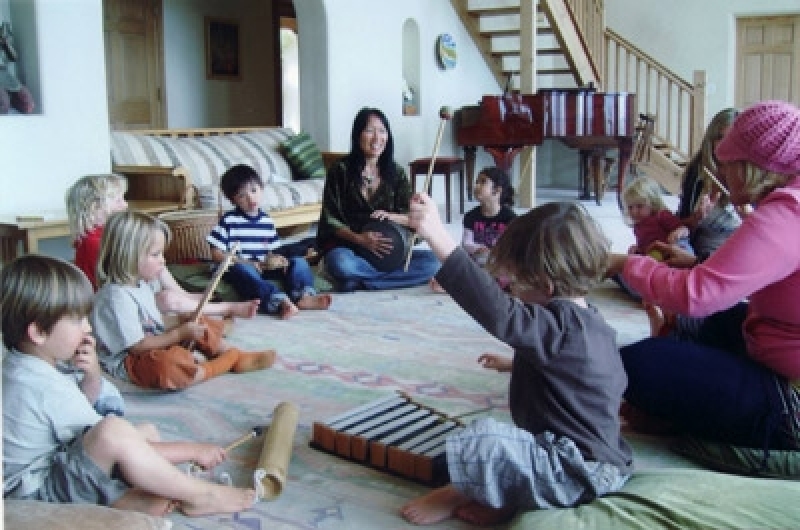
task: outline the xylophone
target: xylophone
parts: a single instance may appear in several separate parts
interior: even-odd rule
[[[431,486],[437,486],[449,482],[446,469],[445,454],[445,439],[464,428],[463,422],[415,402],[406,394],[398,393],[371,402],[324,421],[313,423],[311,447]]]

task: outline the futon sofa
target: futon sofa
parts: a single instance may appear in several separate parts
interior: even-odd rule
[[[325,168],[342,153],[321,153],[306,133],[295,134],[290,128],[270,127],[248,127],[242,128],[183,129],[111,131],[112,171],[127,176],[129,188],[127,199],[150,205],[161,203],[161,211],[195,208],[200,206],[198,192],[219,197],[218,185],[221,175],[230,167],[237,164],[246,164],[258,171],[265,183],[262,206],[273,218],[278,229],[315,222],[319,216]],[[230,203],[220,196],[222,209],[230,208]]]

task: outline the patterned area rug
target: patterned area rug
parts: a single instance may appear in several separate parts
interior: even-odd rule
[[[509,348],[484,332],[446,295],[433,294],[427,286],[410,289],[335,295],[333,307],[327,311],[306,311],[287,321],[261,316],[248,320],[237,320],[229,340],[243,349],[276,348],[280,359],[272,369],[255,373],[223,376],[185,391],[172,393],[141,391],[128,386],[122,388],[128,407],[129,420],[155,422],[165,440],[189,439],[227,445],[256,426],[268,425],[275,406],[285,401],[295,404],[300,411],[286,486],[277,500],[259,502],[253,509],[235,515],[189,518],[176,514],[169,515],[176,528],[197,529],[345,529],[412,528],[396,513],[406,501],[425,492],[428,488],[414,482],[350,462],[309,447],[312,422],[323,420],[397,391],[405,391],[419,401],[452,416],[492,407],[490,411],[472,417],[489,415],[507,421],[507,375],[483,370],[476,361],[481,352],[510,352]],[[621,345],[646,336],[647,322],[644,312],[609,281],[592,293],[591,300],[618,331]],[[264,441],[261,436],[231,451],[228,461],[208,477],[218,481],[225,472],[236,486],[249,486]],[[639,468],[694,467],[665,449],[666,440],[631,434]],[[451,519],[438,528],[468,528],[466,524]]]

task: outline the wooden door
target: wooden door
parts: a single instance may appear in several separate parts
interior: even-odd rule
[[[115,130],[161,128],[165,127],[164,80],[162,61],[163,52],[162,39],[162,0],[103,0],[104,32],[109,116],[111,128]]]
[[[736,74],[735,100],[737,107],[744,108],[756,102],[771,99],[779,99],[800,105],[800,14],[796,15],[759,17],[743,17],[737,19]]]

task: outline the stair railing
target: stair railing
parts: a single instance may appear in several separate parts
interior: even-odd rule
[[[585,43],[586,48],[590,56],[600,75],[604,74],[604,56],[605,42],[604,38],[605,20],[605,12],[603,0],[566,0],[566,4],[570,7],[574,22]]]
[[[605,40],[605,57],[604,88],[605,92],[631,92],[637,94],[638,113],[655,116],[654,145],[677,164],[686,162],[699,147],[705,124],[705,71],[695,71],[692,83],[684,80],[607,27],[604,32]]]

